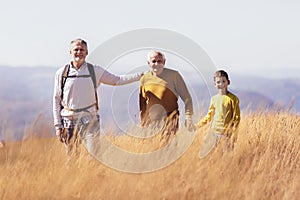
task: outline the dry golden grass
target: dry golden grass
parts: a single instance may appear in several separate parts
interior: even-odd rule
[[[21,142],[8,143],[0,149],[0,199],[256,199],[300,199],[300,117],[286,113],[255,113],[243,116],[240,126],[240,134],[234,151],[222,153],[217,149],[206,157],[200,160],[197,156],[206,127],[199,130],[192,144],[177,161],[160,170],[147,173],[136,174],[121,172],[110,168],[91,158],[83,150],[76,161],[68,162],[63,145],[51,137],[29,137]],[[111,140],[122,148],[127,148],[136,152],[144,152],[149,149],[155,149],[160,147],[153,142],[125,136],[121,136]],[[43,132],[51,132],[52,130],[44,128]]]

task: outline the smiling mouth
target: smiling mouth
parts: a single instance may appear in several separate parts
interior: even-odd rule
[[[82,55],[75,55],[75,58],[80,59],[84,58],[83,57]]]

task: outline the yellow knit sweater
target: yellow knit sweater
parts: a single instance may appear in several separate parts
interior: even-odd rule
[[[237,135],[237,128],[239,124],[240,120],[240,112],[239,101],[238,97],[233,94],[229,92],[225,95],[218,94],[212,97],[211,100],[207,115],[202,119],[200,121],[198,124],[199,128],[200,127],[208,123],[208,122],[212,121],[211,126],[211,128],[215,133],[220,134],[233,135],[236,139]]]
[[[141,119],[142,121],[149,120],[160,120],[174,112],[178,111],[178,96],[182,99],[185,105],[185,115],[193,115],[193,106],[192,99],[184,81],[181,75],[177,71],[166,68],[165,67],[161,74],[157,76],[150,72],[146,73],[140,80],[140,105]]]

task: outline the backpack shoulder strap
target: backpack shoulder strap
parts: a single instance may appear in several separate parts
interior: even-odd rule
[[[70,67],[70,66],[68,63],[67,66],[66,64],[62,74],[61,81],[61,99],[63,99],[63,96],[64,86],[69,73]]]
[[[97,84],[96,77],[94,69],[94,66],[92,64],[88,63],[87,64],[88,70],[90,74],[91,78],[93,82],[94,88],[97,88]]]
[[[94,68],[94,66],[92,64],[88,63],[87,62],[87,66],[92,80],[94,88],[95,94],[96,104],[96,108],[98,112],[99,109],[98,102],[97,87],[97,82],[95,73]]]

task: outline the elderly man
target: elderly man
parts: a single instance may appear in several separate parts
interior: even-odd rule
[[[140,113],[142,124],[142,126],[162,126],[162,134],[165,135],[170,136],[170,134],[174,134],[178,131],[179,125],[178,97],[180,97],[184,103],[185,107],[185,124],[189,131],[195,130],[192,122],[193,108],[192,98],[182,77],[179,72],[165,67],[166,58],[162,52],[156,51],[152,51],[148,53],[148,58],[147,62],[151,70],[143,76],[140,81]]]
[[[58,139],[66,145],[69,156],[73,146],[83,139],[89,152],[93,151],[93,139],[95,134],[99,133],[100,128],[98,110],[98,100],[97,89],[101,83],[111,85],[121,85],[130,83],[139,80],[143,73],[139,73],[127,75],[118,76],[111,73],[99,66],[88,63],[85,60],[88,53],[87,43],[81,39],[72,40],[71,42],[70,50],[71,62],[57,71],[55,77],[55,82],[53,100],[53,108],[54,124]]]

